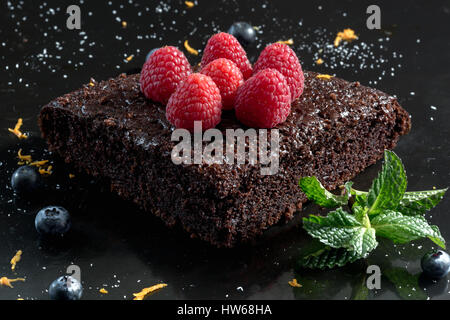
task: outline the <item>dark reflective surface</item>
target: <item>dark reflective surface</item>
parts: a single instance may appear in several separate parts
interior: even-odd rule
[[[66,8],[74,1],[2,1],[0,13],[0,109],[0,154],[0,276],[26,277],[26,283],[14,283],[15,288],[0,287],[0,299],[48,299],[47,287],[72,264],[80,265],[85,299],[132,299],[132,293],[159,282],[167,282],[168,287],[152,295],[150,299],[184,298],[223,299],[347,299],[358,298],[381,299],[448,299],[447,278],[433,284],[420,277],[420,257],[433,246],[430,241],[419,241],[403,246],[394,246],[390,241],[382,242],[370,258],[347,267],[329,271],[294,272],[296,258],[311,239],[302,232],[298,217],[291,225],[274,227],[256,243],[229,250],[216,249],[197,240],[190,239],[178,229],[169,230],[159,221],[112,195],[103,184],[73,170],[47,151],[38,131],[37,118],[40,107],[55,97],[78,88],[92,77],[98,80],[114,76],[121,72],[138,72],[149,50],[167,44],[180,46],[187,38],[192,47],[202,49],[211,34],[226,29],[235,21],[247,21],[258,27],[258,42],[248,50],[253,63],[266,43],[292,38],[304,69],[337,75],[348,80],[356,80],[398,96],[401,103],[412,115],[413,131],[401,140],[396,151],[405,163],[409,180],[409,191],[450,186],[449,162],[450,78],[450,3],[446,1],[404,3],[380,2],[383,31],[371,31],[366,28],[366,3],[353,1],[300,3],[293,5],[291,1],[198,1],[194,8],[187,9],[182,1],[141,1],[78,1],[82,14],[82,29],[74,32],[66,29]],[[21,148],[35,160],[50,159],[55,173],[47,179],[47,189],[36,200],[26,201],[13,196],[9,181],[12,173],[17,167],[17,152]],[[72,214],[73,230],[63,241],[49,242],[40,240],[34,228],[34,216],[39,209],[49,204],[65,206]],[[450,240],[449,196],[431,213],[430,221],[439,226],[444,237]],[[369,292],[365,289],[366,269],[369,264],[378,264],[383,274],[381,289]],[[347,27],[354,28],[360,39],[335,49],[332,44],[336,33]],[[379,164],[369,168],[355,179],[357,189],[367,189],[380,168]],[[7,131],[21,116],[24,120],[23,130],[31,135],[28,140],[19,140]],[[9,260],[20,248],[24,254],[14,273],[10,269]],[[295,276],[304,287],[292,289],[287,283]],[[319,209],[309,204],[302,214],[316,213]],[[317,57],[326,61],[320,67],[314,63]],[[107,296],[97,292],[103,287],[110,291]],[[193,65],[201,58],[188,55]],[[69,173],[76,174],[75,178],[69,180]],[[134,54],[129,63],[124,59]],[[121,21],[128,22],[124,29]]]

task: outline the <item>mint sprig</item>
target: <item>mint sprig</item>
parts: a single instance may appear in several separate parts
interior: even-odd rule
[[[407,179],[403,164],[400,159],[394,152],[386,150],[382,169],[367,193],[352,188],[353,182],[347,182],[344,187],[345,195],[335,195],[326,190],[316,177],[303,177],[299,182],[299,186],[309,199],[324,207],[331,208],[340,207],[324,216],[312,215],[303,219],[303,228],[314,238],[321,242],[323,247],[311,254],[305,255],[300,262],[300,266],[311,268],[331,268],[344,265],[365,257],[379,245],[375,237],[389,238],[392,242],[403,244],[421,238],[427,237],[439,246],[445,249],[445,240],[441,235],[438,227],[429,224],[423,215],[439,203],[448,189],[413,192],[406,192]],[[341,208],[348,204],[352,200],[351,213]]]

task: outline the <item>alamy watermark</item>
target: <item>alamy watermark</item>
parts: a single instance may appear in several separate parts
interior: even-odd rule
[[[243,129],[225,129],[225,139],[223,132],[217,129],[209,129],[203,132],[201,121],[194,121],[193,144],[191,132],[185,129],[175,129],[172,134],[171,141],[180,142],[173,147],[171,154],[171,158],[174,164],[200,164],[204,163],[209,165],[216,164],[234,164],[241,165],[247,163],[251,165],[261,164],[260,171],[261,175],[273,175],[277,173],[279,168],[279,133],[278,129],[255,129],[251,128],[244,131]],[[203,148],[203,142],[207,143]]]
[[[377,265],[369,265],[366,271],[367,274],[371,274],[368,276],[366,281],[366,285],[369,290],[380,289],[381,289],[381,271],[379,266]]]
[[[80,30],[81,28],[81,10],[79,6],[77,5],[71,5],[67,7],[66,12],[69,16],[66,21],[66,26],[69,30],[73,30],[75,29]]]
[[[377,5],[371,5],[367,7],[366,13],[370,15],[366,21],[366,25],[369,30],[377,29],[381,29],[381,10],[379,6]]]

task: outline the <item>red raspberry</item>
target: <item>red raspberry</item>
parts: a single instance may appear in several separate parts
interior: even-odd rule
[[[179,85],[174,93],[170,98],[166,108],[166,119],[176,127],[187,129],[193,132],[194,126],[194,121],[201,121],[203,131],[214,127],[221,121],[221,112],[222,106],[220,92],[213,80],[208,76],[198,73],[193,73],[184,81]]]
[[[152,100],[166,104],[170,97],[177,87],[179,83],[189,76],[192,72],[190,64],[184,54],[176,48],[172,46],[166,46],[155,51],[145,63],[142,69],[140,77],[140,86],[141,90],[146,97]]]
[[[245,79],[249,78],[252,74],[252,67],[248,59],[245,51],[235,37],[227,33],[222,33],[214,34],[208,41],[203,54],[201,64],[203,66],[205,66],[214,60],[221,58],[225,58],[230,60],[234,62],[238,67],[241,71]]]
[[[224,58],[220,58],[211,62],[203,68],[200,72],[201,73],[211,77],[219,89],[222,99],[222,108],[228,110],[233,109],[234,105],[235,98],[237,90],[244,82],[242,74],[238,67],[230,60]]]
[[[284,75],[289,86],[291,94],[291,102],[298,98],[302,94],[304,86],[304,77],[301,65],[298,58],[293,50],[288,45],[280,43],[275,43],[268,46],[263,50],[254,66],[254,74],[264,69],[269,68],[276,69]]]
[[[278,71],[274,69],[264,69],[246,81],[238,90],[236,98],[235,107],[236,115],[239,121],[250,127],[263,128],[271,128],[285,121],[291,111],[290,100],[291,94],[287,82],[282,74]]]

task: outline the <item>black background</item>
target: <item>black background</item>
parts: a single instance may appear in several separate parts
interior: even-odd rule
[[[448,299],[447,278],[432,286],[419,280],[421,256],[433,246],[426,240],[400,246],[383,241],[368,260],[340,269],[323,272],[295,272],[293,268],[302,247],[310,241],[297,222],[273,228],[253,245],[246,245],[230,250],[216,249],[197,240],[190,239],[178,229],[169,230],[160,222],[108,193],[104,185],[76,172],[46,151],[37,126],[37,117],[41,106],[55,97],[78,88],[92,77],[101,80],[125,72],[138,72],[151,48],[174,44],[182,49],[186,38],[192,47],[202,50],[209,36],[219,31],[226,31],[233,21],[247,21],[259,27],[257,43],[247,50],[253,63],[265,44],[294,38],[294,47],[305,69],[331,74],[377,88],[395,95],[412,116],[413,129],[409,135],[402,138],[395,150],[403,160],[408,174],[410,191],[450,186],[449,110],[450,102],[450,41],[450,1],[261,1],[215,1],[197,0],[195,8],[187,9],[183,1],[45,1],[2,1],[0,7],[0,128],[0,253],[0,276],[28,278],[25,283],[15,283],[15,289],[0,287],[0,299],[48,299],[47,288],[71,263],[80,266],[85,299],[132,299],[132,293],[159,282],[166,282],[170,286],[152,295],[151,299],[351,299],[363,285],[367,264],[378,264],[383,274],[382,289],[369,293],[369,299]],[[16,154],[19,148],[36,160],[51,159],[55,172],[48,180],[50,189],[32,203],[14,197],[8,180],[17,166]],[[38,209],[49,204],[59,204],[69,209],[73,217],[73,231],[64,241],[47,243],[40,240],[34,228],[34,216]],[[450,239],[449,197],[430,213],[430,221],[439,226],[444,237]],[[79,4],[82,16],[81,30],[67,30],[65,9],[71,4]],[[381,6],[382,30],[368,30],[366,8],[370,3]],[[332,44],[337,31],[352,27],[359,36],[359,40],[334,48]],[[367,189],[380,167],[379,163],[369,168],[355,179],[357,188]],[[23,130],[31,135],[28,140],[19,140],[6,130],[13,127],[20,116],[24,119]],[[18,248],[24,251],[23,257],[15,272],[10,271],[9,261]],[[292,289],[287,282],[296,276],[303,288]],[[319,208],[309,204],[302,214],[315,213]],[[186,54],[193,65],[201,58]],[[326,62],[320,67],[313,62],[320,57]],[[110,291],[107,296],[97,292],[103,287]],[[68,173],[76,173],[75,179],[68,179]],[[134,58],[128,63],[124,59],[133,54]],[[121,21],[127,21],[127,27],[123,29]]]

